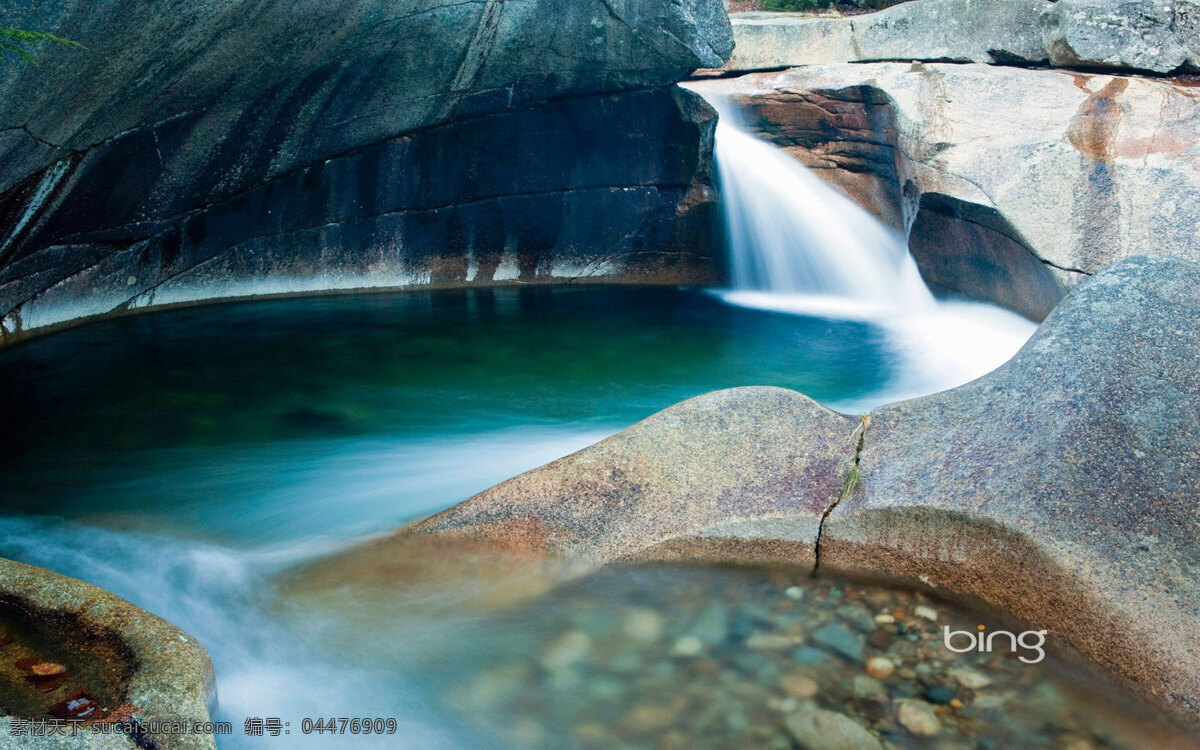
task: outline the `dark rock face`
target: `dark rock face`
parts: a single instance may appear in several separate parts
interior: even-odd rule
[[[1044,320],[1063,297],[1062,287],[1020,238],[1019,232],[996,209],[936,193],[926,193],[920,196],[919,208],[909,231],[909,246],[926,282],[958,291],[974,298],[992,301],[1034,320]]]
[[[716,0],[587,0],[566,5],[545,0],[401,0],[392,3],[379,0],[198,0],[189,4],[159,0],[71,0],[59,3],[15,2],[5,9],[5,24],[51,32],[83,43],[87,50],[44,49],[37,67],[6,65],[0,84],[0,130],[22,132],[0,161],[0,186],[7,187],[32,171],[12,161],[39,142],[55,151],[44,156],[42,168],[70,152],[85,151],[132,129],[147,131],[180,117],[203,123],[203,137],[190,144],[197,159],[225,135],[239,138],[254,158],[213,173],[213,184],[233,191],[313,160],[455,118],[501,110],[562,95],[657,87],[677,81],[699,66],[717,64],[732,51],[732,35],[722,7]]]
[[[565,8],[540,0],[466,2],[197,3],[181,8],[117,0],[26,8],[5,21],[83,41],[88,50],[45,49],[39,66],[10,67],[0,82],[0,297],[4,341],[16,340],[36,328],[146,306],[227,296],[344,288],[615,277],[640,281],[700,281],[713,274],[704,237],[710,202],[711,112],[700,102],[662,87],[729,54],[732,42],[722,5],[714,0],[577,3]]]
[[[0,296],[7,314],[6,335],[19,339],[26,331],[81,317],[208,298],[347,288],[565,281],[578,278],[701,283],[712,280],[707,228],[713,204],[709,163],[714,117],[704,104],[686,91],[663,90],[561,99],[512,111],[463,120],[381,142],[285,174],[229,198],[191,208],[192,192],[162,193],[159,186],[176,158],[178,138],[128,136],[69,161],[45,205],[7,253],[0,275]],[[9,193],[14,215],[56,172],[52,170]],[[233,162],[241,157],[236,138],[227,140],[223,157]]]
[[[1159,705],[1192,722],[1200,715],[1200,482],[1200,368],[1200,266],[1180,260],[1142,256],[1116,264],[1073,292],[1011,363],[979,381],[945,393],[875,410],[860,453],[858,489],[831,512],[822,530],[820,565],[822,570],[900,578],[983,599],[1045,629],[1131,681]]]

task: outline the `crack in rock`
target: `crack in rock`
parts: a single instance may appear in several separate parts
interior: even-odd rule
[[[824,529],[827,520],[836,508],[857,489],[860,479],[860,464],[867,431],[871,423],[871,415],[861,416],[851,436],[857,433],[858,439],[854,455],[845,477],[841,491],[835,501],[825,509],[821,516],[818,526],[817,536],[814,545],[814,564],[811,577],[817,577],[821,562],[821,544],[824,537]]]

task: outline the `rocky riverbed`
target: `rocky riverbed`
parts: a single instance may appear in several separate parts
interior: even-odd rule
[[[1069,660],[1051,646],[1045,661],[1027,665],[1019,657],[1036,658],[1034,652],[996,647],[995,652],[955,654],[943,646],[943,627],[974,632],[982,624],[989,632],[1006,626],[911,591],[820,579],[785,571],[658,567],[610,568],[559,590],[540,602],[520,607],[476,626],[482,633],[459,632],[467,653],[459,658],[479,669],[449,684],[442,699],[450,712],[465,712],[480,730],[515,747],[658,748],[730,747],[831,749],[928,748],[1189,748],[1198,746],[1159,722],[1149,710],[1069,666]],[[518,634],[499,641],[498,633]]]

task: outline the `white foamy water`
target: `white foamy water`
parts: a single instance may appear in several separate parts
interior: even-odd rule
[[[621,429],[625,424],[568,423],[563,425],[511,426],[458,435],[380,436],[283,441],[239,446],[235,451],[224,445],[136,452],[88,476],[87,505],[96,508],[106,525],[163,530],[221,540],[242,547],[316,538],[351,538],[385,530],[444,509],[447,504],[595,443]],[[92,516],[73,508],[75,516]]]
[[[44,567],[100,586],[177,625],[197,639],[213,658],[220,702],[214,720],[232,722],[233,734],[217,738],[221,750],[249,748],[474,748],[487,744],[475,728],[444,712],[414,662],[428,658],[427,647],[443,643],[429,627],[401,642],[380,638],[372,657],[373,632],[346,633],[343,612],[294,611],[275,593],[278,573],[360,542],[406,519],[436,511],[502,480],[592,444],[620,428],[579,424],[494,430],[415,443],[409,440],[334,440],[288,445],[284,455],[265,449],[153,452],[145,456],[144,479],[93,488],[100,495],[168,493],[171,501],[156,510],[148,502],[137,514],[102,513],[120,529],[56,517],[0,516],[0,556]],[[329,717],[396,717],[399,731],[384,737],[301,735],[301,719]],[[246,717],[276,717],[291,724],[292,734],[275,738],[243,735]],[[195,526],[201,539],[180,537],[180,529]],[[341,648],[327,636],[330,631],[341,632]],[[203,540],[214,537],[239,542],[238,546]]]
[[[989,303],[936,299],[924,282],[902,234],[884,224],[816,176],[811,170],[776,146],[755,138],[743,129],[738,111],[719,95],[706,95],[719,113],[715,150],[731,258],[732,289],[716,293],[729,304],[776,312],[863,321],[886,330],[897,358],[896,374],[886,390],[861,399],[833,404],[840,411],[861,412],[886,403],[946,390],[978,378],[1009,360],[1035,331],[1037,325],[1014,313]],[[705,96],[707,88],[698,84],[691,88]]]
[[[335,746],[329,738],[300,736],[300,717],[343,716],[385,716],[398,718],[399,733],[389,738],[354,738],[356,748],[408,747],[455,748],[467,746],[453,736],[453,723],[429,721],[437,712],[418,688],[391,670],[374,670],[359,663],[341,661],[338,654],[320,646],[311,629],[319,624],[282,616],[275,605],[271,576],[291,563],[328,551],[328,545],[301,542],[249,552],[152,533],[117,531],[51,518],[0,518],[0,554],[92,582],[174,622],[200,641],[212,657],[218,678],[219,706],[213,720],[233,722],[233,734],[217,738],[220,748]],[[248,737],[241,732],[246,717],[277,717],[292,723],[293,735],[278,738]]]
[[[811,296],[817,308],[836,299],[874,316],[895,308],[916,310],[935,307],[934,297],[925,286],[903,237],[816,177],[809,169],[780,149],[741,130],[731,114],[723,111],[717,128],[716,154],[731,254],[734,289],[775,296]]]

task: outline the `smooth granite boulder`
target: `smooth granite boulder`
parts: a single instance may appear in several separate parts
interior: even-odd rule
[[[740,72],[852,61],[857,59],[852,21],[847,18],[816,18],[785,12],[747,12],[731,16],[732,29],[736,43],[728,62],[720,68],[722,72]]]
[[[1047,61],[1047,53],[1039,33],[1040,14],[1050,5],[1046,0],[917,0],[899,4],[880,12],[853,18],[854,39],[862,61],[914,60],[1012,64],[1039,64]]]
[[[793,13],[741,13],[731,17],[737,49],[721,70],[743,72],[806,65],[872,61],[969,62],[1008,65],[1043,65],[1082,69],[1109,68],[1119,71],[1163,74],[1200,70],[1200,2],[1192,0],[912,0],[875,13],[846,17],[807,17]]]
[[[741,13],[731,17],[736,47],[723,71],[748,71],[847,62],[903,61],[1044,64],[1049,61],[1042,33],[1042,14],[1051,4],[1046,0],[913,0],[875,13],[844,17],[807,17],[791,13]]]
[[[722,63],[733,44],[720,0],[591,0],[563,5],[542,0],[267,2],[110,1],[17,4],[4,23],[51,32],[83,43],[87,48],[39,47],[39,66],[5,62],[0,77],[0,345],[72,321],[146,307],[225,297],[363,288],[559,281],[578,277],[699,284],[715,277],[706,228],[712,212],[711,167],[712,111],[670,85],[697,67]]]
[[[821,572],[898,578],[985,601],[1045,630],[1129,681],[1156,704],[1193,723],[1200,719],[1200,420],[1200,264],[1161,257],[1137,257],[1117,263],[1074,291],[1011,362],[980,380],[948,392],[874,410],[863,439],[856,489],[831,512],[822,529],[819,564]]]

